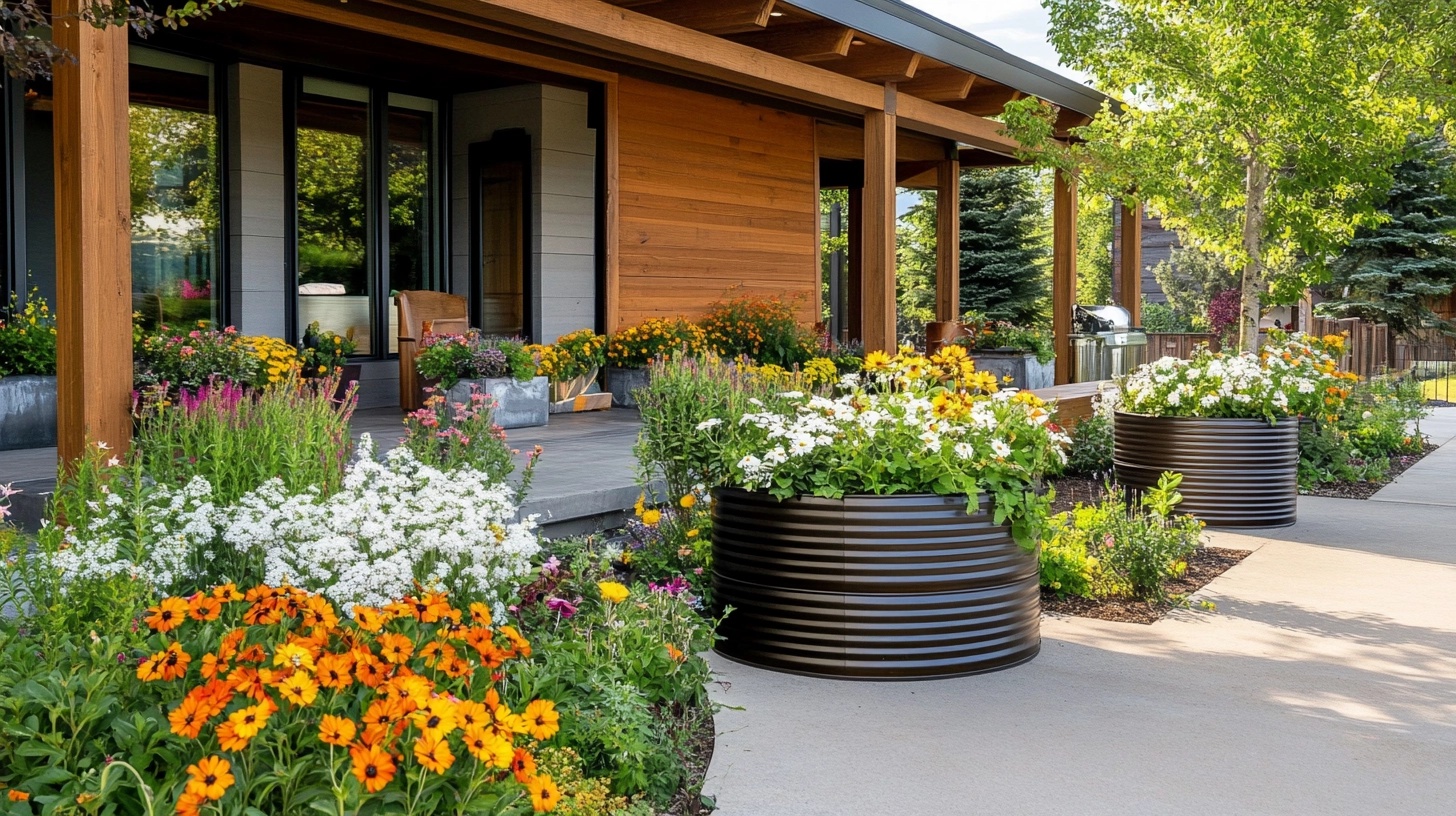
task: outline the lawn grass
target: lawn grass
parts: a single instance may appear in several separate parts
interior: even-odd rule
[[[1456,374],[1447,377],[1421,381],[1422,395],[1425,400],[1439,400],[1456,402]]]

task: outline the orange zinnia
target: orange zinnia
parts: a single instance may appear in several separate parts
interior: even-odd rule
[[[149,608],[146,622],[151,629],[163,633],[169,632],[178,627],[185,619],[189,611],[188,603],[183,599],[175,597],[166,597],[156,606]]]
[[[350,748],[353,774],[369,793],[376,793],[385,787],[393,778],[396,770],[395,764],[389,753],[378,746],[355,745]]]
[[[357,731],[357,727],[353,721],[347,718],[330,715],[324,715],[321,719],[319,733],[321,741],[327,744],[337,746],[347,746],[353,739]]]
[[[438,774],[443,774],[454,763],[455,758],[450,748],[448,740],[426,733],[414,742],[414,756],[421,766]]]
[[[228,788],[232,786],[236,780],[230,772],[230,764],[227,760],[214,756],[209,756],[188,767],[187,772],[190,778],[185,790],[214,801],[221,798]]]

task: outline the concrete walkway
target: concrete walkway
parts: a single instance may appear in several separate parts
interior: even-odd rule
[[[863,814],[1450,814],[1456,795],[1456,480],[1446,479],[1444,501],[1399,502],[1301,498],[1297,526],[1251,534],[1212,533],[1210,544],[1255,551],[1197,596],[1217,603],[1217,612],[1181,611],[1151,627],[1072,618],[1044,618],[1042,653],[1028,665],[989,675],[932,682],[860,683],[816,680],[761,671],[713,657],[722,682],[714,694],[730,708],[718,714],[719,739],[704,791],[717,798],[722,816],[799,816]],[[1403,479],[1419,483],[1449,474],[1445,459],[1426,458]]]
[[[1456,445],[1449,444],[1456,436],[1456,407],[1433,408],[1431,415],[1421,421],[1420,430],[1432,444],[1441,446],[1426,457],[1415,467],[1398,477],[1372,497],[1373,501],[1436,505],[1456,505]]]

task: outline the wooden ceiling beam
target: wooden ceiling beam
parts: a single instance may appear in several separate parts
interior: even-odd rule
[[[710,3],[699,0],[661,0],[653,3],[633,6],[634,10],[680,26],[715,35],[729,35],[763,30],[771,18],[776,0],[714,0]]]
[[[910,94],[934,102],[944,102],[964,100],[972,89],[977,77],[963,70],[948,66],[940,67],[926,67],[922,66],[913,79],[898,86],[897,90],[902,93]]]
[[[727,36],[735,42],[802,62],[817,62],[845,57],[850,53],[852,39],[857,35],[853,30],[829,21],[771,25],[765,30]]]
[[[893,45],[866,42],[861,45],[852,45],[848,55],[841,59],[819,63],[824,68],[856,79],[878,83],[891,82],[898,83],[911,81],[915,76],[922,58],[919,53]]]
[[[990,116],[1002,114],[1006,103],[1021,97],[1021,92],[999,83],[981,79],[975,83],[965,99],[958,101],[947,101],[947,105],[961,111],[979,116]]]

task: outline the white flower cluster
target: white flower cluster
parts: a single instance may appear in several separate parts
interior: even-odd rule
[[[52,555],[51,564],[66,586],[78,580],[101,579],[125,575],[163,589],[181,586],[196,576],[198,559],[211,560],[217,532],[216,511],[211,501],[212,486],[203,477],[195,477],[180,490],[157,485],[128,500],[118,493],[105,491],[105,500],[90,507],[97,514],[83,526],[66,528],[63,533],[64,547]]]
[[[497,606],[531,573],[530,559],[539,549],[534,517],[518,520],[513,486],[466,467],[443,471],[420,463],[405,447],[394,449],[382,463],[372,456],[372,444],[366,434],[338,492],[325,498],[316,490],[290,495],[278,479],[270,480],[229,507],[214,507],[209,482],[198,476],[180,490],[150,484],[128,499],[110,492],[96,519],[64,532],[65,546],[51,558],[64,583],[124,575],[147,583],[161,591],[184,592],[196,589],[199,579],[220,577],[209,564],[225,557],[230,564],[262,563],[267,584],[295,586],[324,594],[349,612],[354,604],[382,605],[414,592],[416,583],[494,600]]]
[[[516,521],[513,487],[467,468],[443,471],[419,463],[406,448],[395,448],[382,463],[373,459],[368,438],[360,442],[361,457],[348,470],[340,492],[321,500],[316,494],[287,495],[276,479],[245,496],[232,511],[223,538],[242,552],[262,552],[267,584],[289,584],[320,592],[348,611],[356,604],[379,606],[415,591],[414,583],[501,599],[531,572],[530,559],[539,549],[534,518]]]
[[[1135,413],[1169,416],[1229,417],[1282,416],[1290,414],[1291,393],[1311,394],[1319,387],[1318,383],[1295,372],[1271,368],[1253,354],[1219,355],[1204,353],[1187,360],[1165,356],[1132,372],[1122,383],[1121,409]]]

